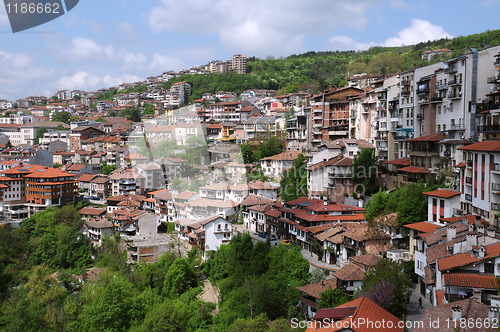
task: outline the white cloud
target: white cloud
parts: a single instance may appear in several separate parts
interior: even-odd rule
[[[409,11],[413,11],[414,7],[413,7],[405,2],[404,0],[391,0],[389,6],[391,8],[399,9],[400,8],[405,9]]]
[[[85,71],[78,71],[71,76],[64,76],[58,79],[54,86],[55,89],[61,89],[59,88],[70,89],[79,89],[90,90],[117,85],[126,82],[133,82],[141,80],[138,76],[132,75],[126,75],[114,77],[110,75],[106,75],[103,77],[96,75],[92,75]]]
[[[334,45],[333,49],[352,50],[366,50],[371,47],[376,45],[374,44],[376,43],[370,42],[366,43],[358,42],[351,38],[352,37],[344,36],[335,36],[331,38],[330,37],[329,42]]]
[[[366,42],[359,42],[347,36],[334,36],[329,39],[330,47],[337,50],[365,50],[373,46],[378,45],[390,47],[392,46],[411,45],[417,44],[421,42],[425,42],[429,40],[435,40],[447,37],[448,38],[453,38],[453,36],[446,32],[443,27],[432,24],[428,21],[413,19],[411,23],[410,27],[405,28],[398,32],[396,37],[391,37],[382,43],[376,43],[372,41]]]
[[[158,54],[153,54],[151,64],[150,62],[149,68],[154,72],[161,72],[169,70],[169,69],[178,70],[182,68],[186,65],[181,59]]]
[[[153,8],[148,15],[149,25],[152,31],[159,32],[165,30],[173,32],[212,34],[217,34],[222,45],[235,52],[248,53],[252,55],[265,56],[272,53],[281,54],[293,52],[304,51],[303,41],[308,34],[320,34],[333,29],[338,25],[344,25],[351,28],[362,30],[366,27],[368,21],[365,15],[371,6],[377,5],[381,1],[357,0],[352,0],[348,3],[338,0],[318,0],[313,4],[298,0],[255,0],[251,2],[246,1],[214,0],[160,0],[161,5]]]
[[[72,49],[71,49],[73,57],[80,60],[95,57],[100,57],[104,56],[110,59],[114,57],[114,48],[110,45],[105,46],[101,45],[94,41],[86,38],[77,37],[72,39]]]
[[[413,19],[411,23],[410,27],[404,29],[398,32],[397,37],[393,37],[389,38],[385,41],[384,46],[390,46],[411,45],[416,44],[430,40],[435,40],[447,37],[448,38],[453,38],[453,36],[446,32],[443,27],[431,24],[429,21],[421,20],[417,19]]]

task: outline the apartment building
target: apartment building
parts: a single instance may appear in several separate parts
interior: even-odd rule
[[[231,58],[228,70],[236,72],[238,74],[246,74],[247,68],[247,59],[246,55],[236,54]]]

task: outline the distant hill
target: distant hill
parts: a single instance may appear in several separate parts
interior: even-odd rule
[[[467,36],[462,36],[451,39],[444,38],[439,40],[423,42],[418,44],[398,47],[373,47],[365,51],[309,52],[278,59],[271,58],[263,59],[252,57],[248,59],[247,70],[250,74],[242,75],[231,73],[224,74],[214,73],[207,75],[183,75],[177,78],[169,80],[163,87],[170,88],[173,83],[183,81],[190,83],[192,87],[192,94],[190,101],[201,98],[203,93],[214,93],[218,91],[233,91],[239,93],[247,89],[270,89],[279,90],[277,94],[284,94],[301,90],[313,93],[320,91],[330,86],[340,87],[346,85],[345,77],[361,73],[374,74],[387,74],[412,68],[414,64],[421,64],[426,65],[456,57],[464,53],[465,48],[476,47],[479,51],[487,45],[494,46],[500,44],[500,30],[489,30],[483,33]],[[453,52],[444,58],[437,57],[428,62],[421,59],[422,51],[448,48]]]

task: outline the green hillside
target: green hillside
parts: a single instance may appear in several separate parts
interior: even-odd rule
[[[223,74],[215,73],[207,75],[182,75],[177,78],[169,80],[164,86],[169,89],[174,82],[185,81],[191,84],[193,93],[190,99],[192,101],[201,97],[203,93],[214,93],[220,90],[240,93],[247,89],[270,89],[279,90],[278,94],[294,92],[302,90],[314,93],[330,86],[343,87],[346,83],[345,78],[348,74],[353,75],[362,73],[373,74],[387,74],[412,68],[414,64],[428,65],[432,62],[442,61],[464,54],[465,47],[474,47],[481,51],[487,43],[492,46],[500,44],[500,30],[487,31],[483,33],[451,39],[443,39],[425,42],[414,45],[398,47],[373,47],[366,51],[318,52],[313,51],[280,59],[250,57],[248,61],[247,70],[250,74],[242,75],[231,73]],[[452,54],[446,58],[434,58],[431,62],[421,60],[421,52],[428,50],[439,49],[446,48],[452,50]]]

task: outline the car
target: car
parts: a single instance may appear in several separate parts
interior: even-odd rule
[[[262,238],[266,238],[267,236],[267,232],[260,232],[259,231],[258,236]]]
[[[283,245],[288,246],[289,246],[291,242],[290,241],[286,239],[282,239],[280,243]]]
[[[275,235],[271,234],[272,235],[269,235],[270,240],[273,241],[277,240],[277,237]]]

